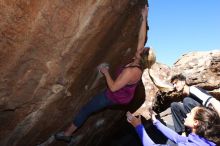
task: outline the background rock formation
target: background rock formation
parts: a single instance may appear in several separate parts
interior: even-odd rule
[[[52,134],[59,130],[63,129],[67,124],[71,122],[72,117],[79,109],[83,105],[96,93],[104,88],[104,80],[95,86],[93,83],[98,80],[96,66],[103,61],[109,62],[111,67],[112,72],[118,64],[125,63],[135,53],[140,23],[140,9],[143,5],[143,1],[131,0],[50,0],[0,0],[0,69],[0,130],[0,146],[30,146],[38,144],[44,141]],[[76,145],[97,145],[102,140],[102,136],[105,131],[109,130],[112,124],[122,113],[109,110],[90,118],[84,127],[76,133],[80,142]],[[99,137],[99,140],[94,140],[94,137]]]
[[[195,85],[207,90],[211,94],[220,101],[220,50],[212,50],[214,51],[196,52],[191,52],[182,56],[176,63],[174,63],[173,67],[169,68],[168,66],[157,63],[153,68],[155,76],[160,79],[168,82],[173,75],[181,73],[186,76],[188,85]],[[141,113],[146,117],[148,117],[148,108],[154,106],[155,111],[161,112],[170,106],[170,103],[174,101],[181,101],[183,97],[179,94],[171,92],[172,93],[163,92],[159,92],[152,83],[150,79],[147,71],[146,70],[142,78],[145,86],[145,91],[146,97],[145,102],[142,106],[137,112]]]
[[[212,50],[214,51],[200,52],[191,52],[182,56],[182,58],[177,61],[174,65],[172,70],[176,73],[182,73],[187,77],[187,81],[189,85],[197,85],[210,91],[212,91],[215,89],[219,89],[220,85],[220,51],[218,50]]]

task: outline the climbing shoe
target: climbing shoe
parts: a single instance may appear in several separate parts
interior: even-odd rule
[[[58,133],[57,133],[54,135],[55,139],[59,141],[63,141],[68,143],[72,141],[71,140],[72,136],[66,136],[65,137],[64,132],[60,132]]]

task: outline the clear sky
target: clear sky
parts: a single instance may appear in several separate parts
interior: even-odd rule
[[[178,60],[183,54],[194,51],[220,50],[220,0],[149,0],[149,15],[148,20],[150,29],[148,33],[148,39],[147,46],[151,46],[154,48],[157,55],[157,60],[158,62],[172,66],[174,62]]]

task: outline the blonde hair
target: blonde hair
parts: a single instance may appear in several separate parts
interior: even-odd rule
[[[141,63],[140,61],[142,68],[142,69],[146,69],[146,68],[150,69],[152,65],[156,62],[156,56],[153,50],[153,48],[147,47],[146,46],[141,54]]]
[[[156,60],[156,56],[152,47],[146,47],[141,54],[141,65],[143,69],[148,69],[148,73],[150,78],[156,87],[161,91],[167,92],[169,91],[171,91],[175,88],[172,85],[172,84],[162,81],[154,76],[153,75],[150,70],[151,70],[152,65],[155,64]]]

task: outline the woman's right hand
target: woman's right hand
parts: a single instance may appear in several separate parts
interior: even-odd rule
[[[102,66],[104,67],[100,67],[100,69],[99,69],[101,73],[105,74],[104,75],[109,72],[109,67],[107,66]]]
[[[141,14],[142,12],[142,16],[143,18],[147,18],[148,16],[148,9],[149,9],[147,5],[145,5],[144,9],[143,7]]]
[[[138,117],[133,116],[129,111],[128,111],[126,115],[127,116],[127,120],[133,127],[137,127],[138,125],[142,124],[141,121],[141,117],[139,114]]]

